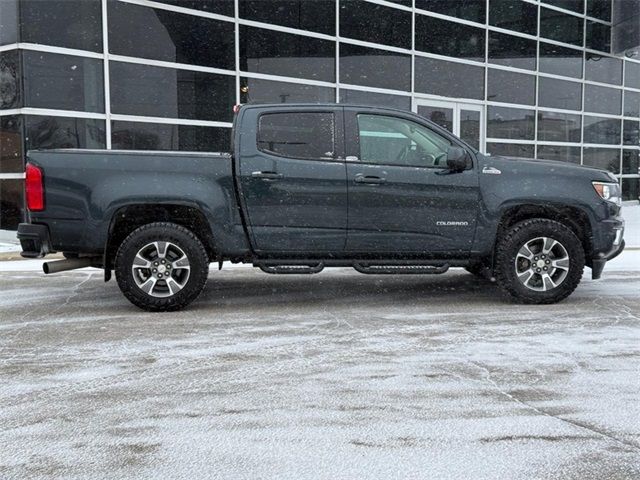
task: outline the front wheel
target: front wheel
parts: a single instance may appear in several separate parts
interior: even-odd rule
[[[202,243],[190,230],[173,223],[158,222],[142,226],[132,232],[121,244],[115,257],[115,270],[117,282],[125,297],[135,305],[147,311],[174,311],[183,308],[197,298],[203,289],[207,279],[209,262],[207,253]]]
[[[571,229],[561,223],[546,219],[530,219],[518,223],[509,229],[498,243],[496,254],[496,264],[495,275],[498,286],[511,297],[523,303],[534,304],[547,304],[559,302],[569,296],[575,289],[582,278],[585,262],[585,256],[581,242]]]

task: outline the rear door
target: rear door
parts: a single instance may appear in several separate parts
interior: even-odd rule
[[[465,254],[469,252],[474,238],[479,206],[478,174],[474,165],[462,172],[453,173],[446,169],[447,150],[453,144],[459,145],[447,135],[410,115],[364,110],[345,108],[347,168],[349,212],[347,251],[365,253],[404,254],[411,253],[420,256],[442,253]]]
[[[239,177],[242,197],[250,226],[255,249],[260,252],[305,255],[319,253],[341,253],[346,243],[347,209],[346,167],[343,158],[343,121],[342,108],[298,107],[289,109],[247,109],[243,118],[240,144]]]

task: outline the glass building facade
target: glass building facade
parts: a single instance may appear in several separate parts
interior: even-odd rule
[[[638,200],[640,151],[640,56],[611,54],[612,10],[615,0],[0,0],[0,228],[15,228],[23,213],[22,189],[25,151],[37,148],[87,148],[207,151],[229,150],[233,104],[240,103],[338,102],[380,105],[417,111],[491,154],[552,159],[605,168],[620,176],[625,199]]]

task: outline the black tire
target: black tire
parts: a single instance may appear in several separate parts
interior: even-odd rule
[[[206,251],[201,241],[189,230],[176,224],[164,222],[158,222],[145,225],[133,231],[122,243],[119,247],[115,259],[115,273],[118,285],[121,291],[130,302],[142,309],[155,312],[180,310],[196,299],[202,291],[206,283],[209,269],[209,259]],[[156,287],[151,287],[150,293],[144,291],[138,284],[141,280],[134,276],[133,270],[135,257],[141,250],[155,242],[167,242],[180,251],[186,256],[189,272],[181,272],[181,276],[186,274],[184,286],[174,294],[165,281],[165,296],[160,297],[153,294]],[[154,284],[162,285],[163,280],[157,281],[149,268],[149,277],[154,277]]]
[[[550,304],[558,302],[569,296],[577,287],[582,277],[585,264],[585,255],[581,241],[570,228],[556,221],[538,218],[523,221],[516,224],[508,230],[498,242],[496,250],[496,257],[495,276],[496,282],[503,292],[520,303],[531,304]],[[536,280],[545,285],[537,288],[549,288],[545,291],[536,291],[525,285],[518,277],[516,259],[522,247],[540,237],[550,238],[560,243],[569,259],[564,263],[568,265],[568,270],[561,281],[562,276],[556,277],[557,286],[549,287],[538,273],[532,282],[535,286]],[[531,261],[528,266],[525,259],[525,263],[522,267],[523,279],[528,269],[535,270],[536,265]]]

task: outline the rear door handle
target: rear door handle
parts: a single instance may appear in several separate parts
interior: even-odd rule
[[[278,180],[284,178],[284,175],[276,172],[270,171],[254,171],[256,172],[252,172],[251,176],[254,178],[262,179],[267,180]]]
[[[375,185],[382,184],[386,182],[386,180],[387,179],[376,176],[370,176],[358,175],[354,178],[355,183],[359,183]]]

